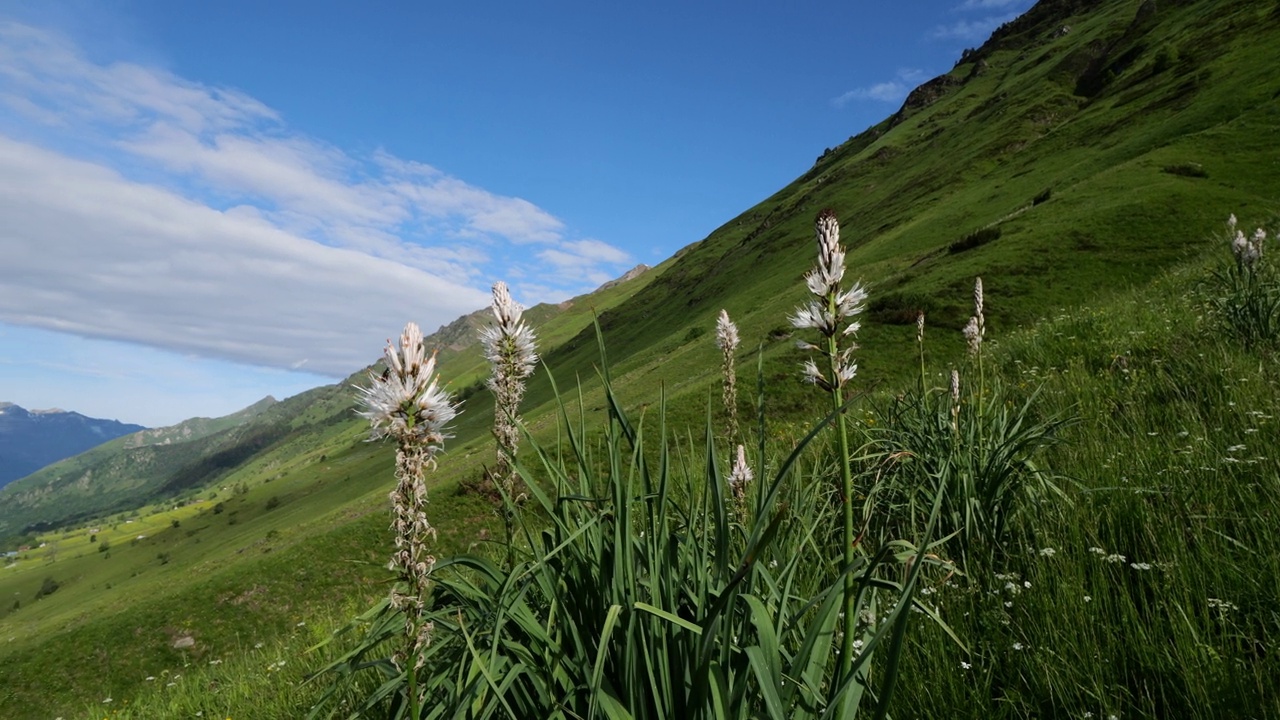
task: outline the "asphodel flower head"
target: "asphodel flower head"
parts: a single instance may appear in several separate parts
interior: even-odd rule
[[[486,359],[496,368],[500,365],[504,368],[504,379],[520,380],[531,376],[537,362],[535,346],[536,338],[531,328],[522,321],[523,306],[513,300],[506,283],[499,281],[492,288],[493,299],[491,307],[496,321],[494,325],[487,326],[480,331]]]
[[[738,328],[732,321],[726,310],[721,309],[717,321],[717,344],[721,351],[722,359],[723,393],[722,397],[726,412],[728,436],[732,438],[736,436],[738,428],[737,413],[736,374],[734,362],[734,354],[739,344]]]
[[[730,353],[735,352],[739,344],[739,335],[737,326],[732,321],[726,309],[722,309],[719,314],[717,321],[717,343],[722,352],[728,352]]]
[[[984,295],[982,277],[977,277],[975,281],[974,294],[975,317],[977,321],[980,331],[984,334],[985,328],[984,305]]]
[[[805,276],[806,285],[815,298],[797,309],[790,321],[795,328],[817,330],[826,341],[825,347],[801,340],[796,343],[802,349],[819,351],[827,356],[831,365],[830,371],[819,369],[813,361],[808,361],[804,367],[805,379],[829,390],[841,387],[856,374],[856,365],[850,361],[851,353],[857,346],[851,342],[842,351],[839,347],[840,338],[857,334],[861,324],[851,319],[864,311],[867,293],[861,284],[856,282],[846,290],[841,285],[845,271],[844,264],[845,253],[839,242],[839,224],[833,211],[828,209],[819,213],[815,222],[818,250],[818,263]]]
[[[435,371],[435,354],[427,355],[421,330],[415,323],[407,323],[396,347],[389,340],[384,351],[386,369],[381,375],[370,372],[370,386],[357,388],[362,407],[358,413],[371,422],[371,440],[389,436],[401,442],[420,445],[431,456],[441,448],[444,440],[450,437],[445,431],[447,424],[457,416],[457,408],[451,401],[450,394],[440,386]]]
[[[494,432],[497,442],[497,465],[494,472],[511,496],[515,495],[517,477],[515,463],[519,442],[518,418],[519,406],[526,389],[526,381],[533,373],[537,360],[534,332],[522,320],[523,306],[513,301],[506,283],[499,281],[492,286],[492,309],[496,323],[481,329],[480,338],[492,370],[488,385],[495,398]]]

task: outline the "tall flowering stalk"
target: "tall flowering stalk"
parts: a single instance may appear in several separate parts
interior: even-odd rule
[[[954,435],[958,435],[958,422],[960,407],[960,377],[959,373],[956,369],[952,369],[950,375],[951,418],[951,427]]]
[[[978,403],[982,404],[982,396],[985,391],[985,377],[982,359],[982,345],[985,335],[984,294],[982,278],[976,277],[973,294],[974,304],[974,314],[963,329],[963,334],[966,340],[970,355],[976,359],[978,366],[979,381],[978,388]]]
[[[920,389],[923,394],[926,382],[925,356],[924,349],[925,317],[923,311],[918,311],[916,320],[918,353],[920,362]]]
[[[517,476],[514,466],[519,443],[518,408],[526,389],[526,381],[533,373],[538,357],[536,353],[534,332],[522,321],[523,306],[513,300],[506,284],[500,281],[492,286],[492,307],[495,323],[482,329],[480,335],[486,358],[492,366],[492,374],[487,384],[495,398],[494,434],[497,441],[497,457],[494,475],[501,483],[508,498],[515,498]]]
[[[719,314],[717,322],[717,344],[722,353],[723,401],[727,418],[728,436],[731,442],[738,435],[736,379],[734,354],[739,344],[738,328],[731,320],[726,310],[722,309]]]
[[[817,264],[805,277],[806,285],[815,298],[797,310],[790,320],[795,328],[816,330],[821,338],[818,344],[799,341],[799,348],[815,353],[822,363],[821,367],[812,358],[804,364],[805,379],[829,393],[835,413],[840,456],[841,478],[841,500],[843,507],[843,567],[851,567],[854,561],[854,530],[853,485],[846,417],[843,412],[846,385],[856,376],[857,367],[851,356],[857,345],[851,339],[861,327],[852,318],[864,311],[867,292],[857,281],[847,291],[842,285],[845,269],[844,250],[839,241],[839,223],[834,212],[827,209],[819,213],[814,224],[819,254]],[[852,669],[857,614],[855,577],[851,574],[845,574],[843,633],[839,669],[835,682],[840,684]]]
[[[421,330],[415,323],[408,323],[396,347],[389,340],[385,350],[385,371],[381,374],[370,373],[370,386],[358,388],[361,415],[371,423],[370,440],[392,438],[397,442],[396,470],[397,485],[390,494],[395,547],[388,567],[399,575],[400,582],[391,589],[390,604],[405,616],[407,655],[416,659],[409,673],[411,683],[421,663],[422,652],[430,643],[434,625],[421,621],[435,560],[428,550],[427,539],[437,536],[424,511],[428,501],[425,480],[426,469],[435,467],[436,457],[448,437],[445,426],[457,416],[458,409],[452,402],[448,392],[440,387],[435,370],[435,354],[427,355]],[[397,662],[404,662],[406,653],[396,653]]]

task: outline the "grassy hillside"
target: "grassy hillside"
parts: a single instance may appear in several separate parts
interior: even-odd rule
[[[897,114],[824,153],[809,172],[648,273],[595,294],[531,312],[546,363],[564,389],[581,381],[586,412],[602,408],[592,316],[599,315],[619,396],[637,409],[668,393],[671,425],[700,430],[718,364],[713,315],[726,307],[742,329],[744,366],[761,352],[773,441],[783,443],[823,400],[794,380],[800,359],[786,317],[805,295],[801,277],[812,264],[812,216],[830,206],[841,219],[852,274],[870,283],[872,301],[859,341],[859,382],[888,396],[910,385],[917,310],[928,315],[930,365],[939,370],[959,359],[973,276],[986,280],[989,331],[1010,384],[1046,384],[1051,406],[1081,418],[1051,461],[1071,482],[1071,501],[1033,514],[1020,531],[1027,557],[1002,567],[1045,591],[987,608],[982,584],[970,586],[949,617],[983,663],[925,630],[910,651],[912,673],[944,680],[899,698],[900,714],[998,716],[1129,713],[1160,715],[1196,707],[1244,715],[1280,712],[1259,673],[1274,671],[1276,627],[1260,598],[1280,592],[1263,522],[1278,500],[1257,477],[1274,477],[1274,460],[1224,464],[1228,449],[1273,431],[1228,407],[1274,416],[1277,400],[1267,358],[1235,349],[1211,334],[1201,301],[1180,291],[1205,276],[1204,256],[1223,251],[1211,238],[1230,211],[1261,223],[1280,194],[1280,85],[1270,49],[1280,43],[1280,2],[1043,2],[911,95]],[[246,450],[231,462],[201,466],[189,475],[198,503],[143,507],[135,517],[60,530],[0,575],[0,625],[0,705],[6,717],[37,717],[129,698],[167,708],[169,689],[144,678],[179,674],[205,688],[234,686],[223,664],[257,662],[255,643],[300,645],[298,624],[328,620],[385,592],[386,492],[392,479],[390,447],[362,442],[349,388],[335,385],[278,404],[261,417],[271,436],[256,446],[244,434],[222,447]],[[444,535],[442,552],[483,542],[497,519],[481,500],[454,492],[492,458],[491,409],[478,347],[464,342],[475,317],[437,336],[443,373],[466,403],[436,477],[432,520]],[[552,432],[550,383],[540,371],[526,396],[525,417],[535,434]],[[181,710],[236,711],[211,692],[185,691]],[[1163,568],[1156,574],[1099,563],[1090,546]],[[301,670],[277,684],[284,707],[304,707],[314,691],[289,687]],[[1222,470],[1249,492],[1222,495],[1211,482]],[[1207,598],[1232,602],[1240,623],[1226,626]],[[1012,662],[1014,643],[1036,650]],[[288,673],[310,660],[290,654]],[[48,577],[59,587],[36,600]],[[1065,628],[1098,627],[1097,632],[1066,634]],[[1238,384],[1214,380],[1223,367]],[[961,676],[961,661],[982,672]],[[1088,594],[1096,605],[1067,604]]]
[[[29,534],[132,509],[161,498],[189,501],[194,492],[262,449],[281,440],[300,424],[312,422],[311,415],[305,412],[333,391],[319,390],[303,394],[279,404],[271,397],[223,418],[193,418],[173,426],[146,430],[113,440],[84,453],[49,466],[0,490],[0,537],[11,537],[10,546]],[[346,398],[329,411],[350,408]]]

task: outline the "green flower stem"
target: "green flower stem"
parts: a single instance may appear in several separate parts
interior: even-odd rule
[[[828,345],[827,351],[831,368],[831,393],[836,420],[836,427],[840,453],[839,457],[841,472],[841,497],[843,508],[843,567],[847,570],[854,563],[854,519],[852,499],[853,485],[846,417],[843,411],[844,401],[839,370],[839,351],[837,335],[827,337]],[[844,577],[844,608],[843,633],[838,673],[834,681],[834,686],[839,686],[852,669],[853,661],[853,644],[856,625],[856,583],[853,575],[846,573]],[[836,296],[832,292],[828,297],[828,308],[834,316],[836,308]]]

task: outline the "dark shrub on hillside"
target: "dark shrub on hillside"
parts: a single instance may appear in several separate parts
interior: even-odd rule
[[[277,508],[280,506],[281,502],[278,496],[273,496],[266,502],[265,509],[269,511]]]
[[[963,238],[951,244],[948,251],[953,254],[963,252],[998,239],[1001,235],[1001,229],[997,226],[978,229],[972,232]]]
[[[1047,188],[1035,196],[1032,201],[1033,206],[1041,204],[1049,200],[1051,196],[1051,188]]]
[[[690,327],[683,337],[683,341],[685,343],[694,341],[706,334],[707,329],[699,324],[694,326]]]
[[[929,296],[913,293],[888,293],[875,298],[871,302],[869,308],[869,316],[878,323],[893,325],[907,325],[914,324],[919,313],[924,312],[926,316],[930,315],[934,307],[934,302]]]
[[[483,381],[477,380],[458,391],[455,395],[456,401],[463,402],[471,398],[483,389],[484,385]],[[324,456],[321,461],[324,461]]]
[[[41,588],[37,592],[35,598],[39,599],[52,594],[58,590],[61,585],[51,577],[46,577],[43,581]]]
[[[1198,178],[1208,178],[1209,174],[1200,164],[1188,162],[1178,164],[1168,165],[1163,168],[1163,172],[1168,174],[1187,177]]]

